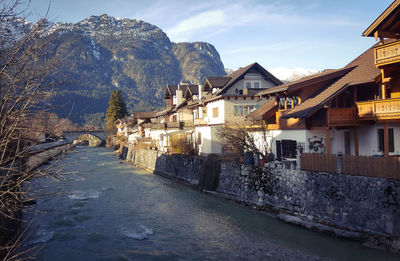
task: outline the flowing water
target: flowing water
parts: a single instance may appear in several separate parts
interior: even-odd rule
[[[282,222],[264,214],[225,200],[201,193],[174,181],[152,174],[121,161],[110,150],[103,148],[77,147],[55,164],[62,169],[56,179],[48,178],[40,178],[32,182],[31,189],[39,193],[37,204],[26,209],[25,218],[28,227],[24,244],[25,249],[35,248],[37,260],[208,260],[386,260],[399,260],[400,256],[392,255],[383,251],[367,248],[356,242],[332,237],[308,231],[302,228]]]

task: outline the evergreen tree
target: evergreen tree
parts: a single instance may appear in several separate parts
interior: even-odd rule
[[[121,119],[129,115],[126,106],[121,90],[113,90],[111,94],[109,101],[109,108],[107,109],[106,116],[106,127],[108,131],[113,132],[116,130],[115,125],[116,124],[114,124],[117,119]]]

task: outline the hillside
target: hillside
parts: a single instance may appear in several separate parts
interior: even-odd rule
[[[206,76],[225,75],[224,67],[216,50],[212,45],[203,42],[187,43],[172,43],[166,34],[157,27],[143,21],[117,18],[106,15],[92,16],[75,24],[65,23],[54,24],[46,37],[51,43],[48,55],[49,59],[56,59],[59,65],[57,70],[48,78],[62,83],[56,86],[55,95],[48,105],[57,106],[55,110],[61,117],[66,117],[69,113],[72,120],[82,124],[85,119],[102,117],[100,113],[105,112],[111,91],[118,88],[123,91],[129,109],[137,111],[152,109],[163,105],[162,96],[166,84],[176,84],[182,80],[197,83],[202,82]]]

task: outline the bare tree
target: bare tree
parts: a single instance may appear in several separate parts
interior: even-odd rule
[[[24,160],[29,153],[29,148],[32,144],[30,121],[39,109],[39,103],[51,94],[44,84],[46,77],[56,64],[46,59],[46,51],[49,43],[46,39],[47,22],[44,18],[33,24],[27,23],[21,15],[24,14],[24,2],[17,0],[3,0],[0,4],[0,242],[2,247],[0,255],[4,260],[16,260],[20,258],[16,251],[19,236],[18,232],[24,194],[22,188],[23,184],[34,176],[41,173],[37,172],[25,172],[23,164]]]
[[[267,132],[266,128],[265,123],[261,122],[258,124],[254,125],[254,123],[250,121],[245,121],[239,122],[232,123],[218,130],[217,134],[222,141],[225,149],[230,156],[243,160],[245,152],[252,152],[260,156],[262,160],[268,161],[270,154],[270,149],[268,145],[267,138]]]

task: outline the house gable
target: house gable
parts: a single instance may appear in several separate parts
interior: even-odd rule
[[[246,89],[246,83],[248,84],[247,87],[254,88],[252,87],[263,88],[271,88],[283,84],[282,82],[257,63],[253,63],[236,71],[229,75],[230,79],[216,94],[220,95],[221,94],[226,94],[224,93],[240,95],[240,90]]]
[[[363,36],[373,36],[377,39],[378,38],[390,38],[399,39],[400,37],[398,33],[400,32],[400,19],[399,21],[400,13],[400,0],[396,0],[367,28],[363,33]]]

